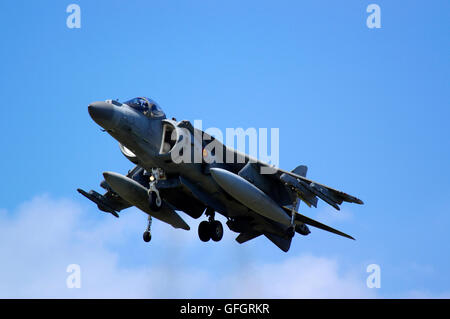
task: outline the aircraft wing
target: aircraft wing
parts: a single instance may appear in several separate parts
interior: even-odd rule
[[[338,210],[340,210],[340,206],[343,201],[358,204],[363,204],[363,201],[346,193],[308,179],[293,172],[283,171],[285,170],[277,169],[275,176],[290,187],[297,195],[297,196],[309,206],[317,207],[317,198],[319,198]]]
[[[329,226],[321,223],[297,212],[295,212],[295,224],[298,225],[304,224],[312,226],[338,235],[344,237],[354,240],[355,240],[353,237]],[[283,210],[284,209],[289,213],[291,212],[291,208],[289,207],[283,206]]]
[[[298,167],[291,172],[280,169],[257,160],[245,154],[239,154],[248,160],[253,163],[262,170],[263,168],[268,170],[266,172],[269,179],[273,178],[277,181],[289,186],[297,195],[297,196],[309,206],[317,207],[318,198],[324,201],[338,210],[340,210],[340,206],[344,201],[349,203],[363,204],[363,201],[355,197],[344,192],[306,178],[307,167],[302,165]],[[235,150],[231,150],[225,147],[225,150],[238,154],[239,152]]]
[[[292,195],[297,197],[303,201],[309,206],[317,207],[317,200],[321,199],[338,210],[341,208],[338,206],[344,202],[363,204],[362,200],[343,192],[311,180],[306,178],[307,167],[302,165],[298,167],[291,172],[285,171],[281,169],[270,167],[263,163],[259,162],[256,166],[260,169],[260,174],[263,167],[270,169],[265,172],[273,174],[265,174],[266,178],[276,183],[281,182],[286,187],[291,190]],[[298,213],[298,205],[281,205],[288,215],[294,213],[296,227],[296,231],[306,236],[310,231],[306,228],[307,233],[303,233],[299,228],[308,225],[354,240],[352,236],[326,225],[321,223],[302,214]],[[284,250],[289,249],[289,244],[278,241],[268,237],[279,247]],[[255,238],[249,234],[244,234],[236,239],[239,243]],[[270,188],[275,188],[273,184]]]
[[[121,198],[109,191],[102,195],[95,191],[91,189],[88,193],[82,189],[77,189],[78,192],[96,204],[100,210],[111,213],[113,215],[118,218],[119,216],[117,212],[123,209],[130,207],[130,205],[121,199]]]
[[[118,212],[131,206],[128,202],[123,199],[109,187],[109,186],[104,180],[99,185],[107,191],[103,195],[93,190],[87,192],[82,189],[77,189],[78,192],[96,204],[100,210],[110,213],[116,217],[119,217]],[[128,172],[127,177],[132,178],[137,175],[142,168],[137,166]]]

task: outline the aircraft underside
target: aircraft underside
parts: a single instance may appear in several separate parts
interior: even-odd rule
[[[165,115],[152,99],[144,98],[137,98],[123,103],[117,101],[95,102],[89,106],[90,116],[114,138],[119,141],[120,149],[123,155],[136,165],[127,175],[110,172],[103,173],[105,179],[100,185],[107,191],[102,195],[92,190],[88,192],[78,189],[80,193],[95,203],[100,210],[119,216],[119,212],[131,206],[137,207],[148,215],[148,224],[142,238],[147,242],[151,240],[151,226],[153,217],[174,227],[186,230],[191,229],[179,213],[182,212],[196,219],[204,215],[207,219],[199,223],[198,234],[201,241],[221,241],[223,234],[223,224],[214,218],[216,212],[227,218],[226,224],[230,230],[239,233],[236,240],[239,244],[263,235],[285,252],[289,250],[292,239],[296,233],[307,236],[310,232],[308,225],[352,239],[350,236],[299,213],[298,210],[301,200],[309,207],[316,207],[319,198],[339,211],[339,206],[343,201],[362,204],[361,200],[345,193],[315,182],[306,178],[307,167],[302,165],[290,172],[275,168],[247,156],[227,147],[202,131],[193,128],[189,121],[165,120]],[[210,149],[203,138],[199,140],[198,135],[216,143],[214,149]],[[218,154],[225,154],[227,161],[218,161]],[[200,160],[196,159],[196,154],[200,154]]]

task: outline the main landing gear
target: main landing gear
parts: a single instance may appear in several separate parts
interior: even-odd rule
[[[221,222],[214,219],[215,212],[212,209],[208,208],[205,213],[206,216],[208,216],[208,221],[202,221],[199,225],[198,230],[198,234],[201,241],[206,242],[211,239],[216,242],[220,241],[223,236],[223,227]]]
[[[151,230],[152,218],[149,214],[148,219],[148,224],[146,230],[143,234],[143,240],[146,242],[150,242],[151,240]]]

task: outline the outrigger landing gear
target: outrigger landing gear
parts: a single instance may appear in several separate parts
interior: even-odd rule
[[[289,228],[288,228],[286,232],[289,237],[292,238],[294,237],[295,233],[295,210],[297,206],[298,200],[298,198],[296,198],[292,206],[291,215],[291,224]]]
[[[295,228],[291,226],[286,230],[288,231],[286,231],[289,238],[293,238],[295,234]]]
[[[215,212],[211,208],[207,208],[205,215],[208,216],[208,221],[203,221],[199,224],[198,231],[199,237],[201,241],[206,242],[211,239],[217,242],[221,240],[223,236],[223,227],[221,221],[214,220]]]
[[[146,230],[143,234],[143,240],[146,242],[150,242],[152,236],[151,235],[151,230],[152,218],[149,214],[148,219],[148,224]]]

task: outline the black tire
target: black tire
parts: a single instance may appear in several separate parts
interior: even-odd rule
[[[151,240],[151,233],[147,231],[146,230],[143,234],[143,240],[146,242],[150,242]]]
[[[162,205],[162,201],[158,207],[157,200],[157,196],[156,192],[152,191],[149,195],[149,206],[151,210],[155,212],[160,210]]]
[[[206,242],[210,240],[211,238],[210,226],[209,222],[205,221],[202,221],[199,225],[198,230],[198,234],[201,241]]]
[[[210,225],[210,231],[211,239],[216,242],[220,241],[222,239],[223,235],[223,227],[221,222],[216,220],[217,221],[213,221]]]

